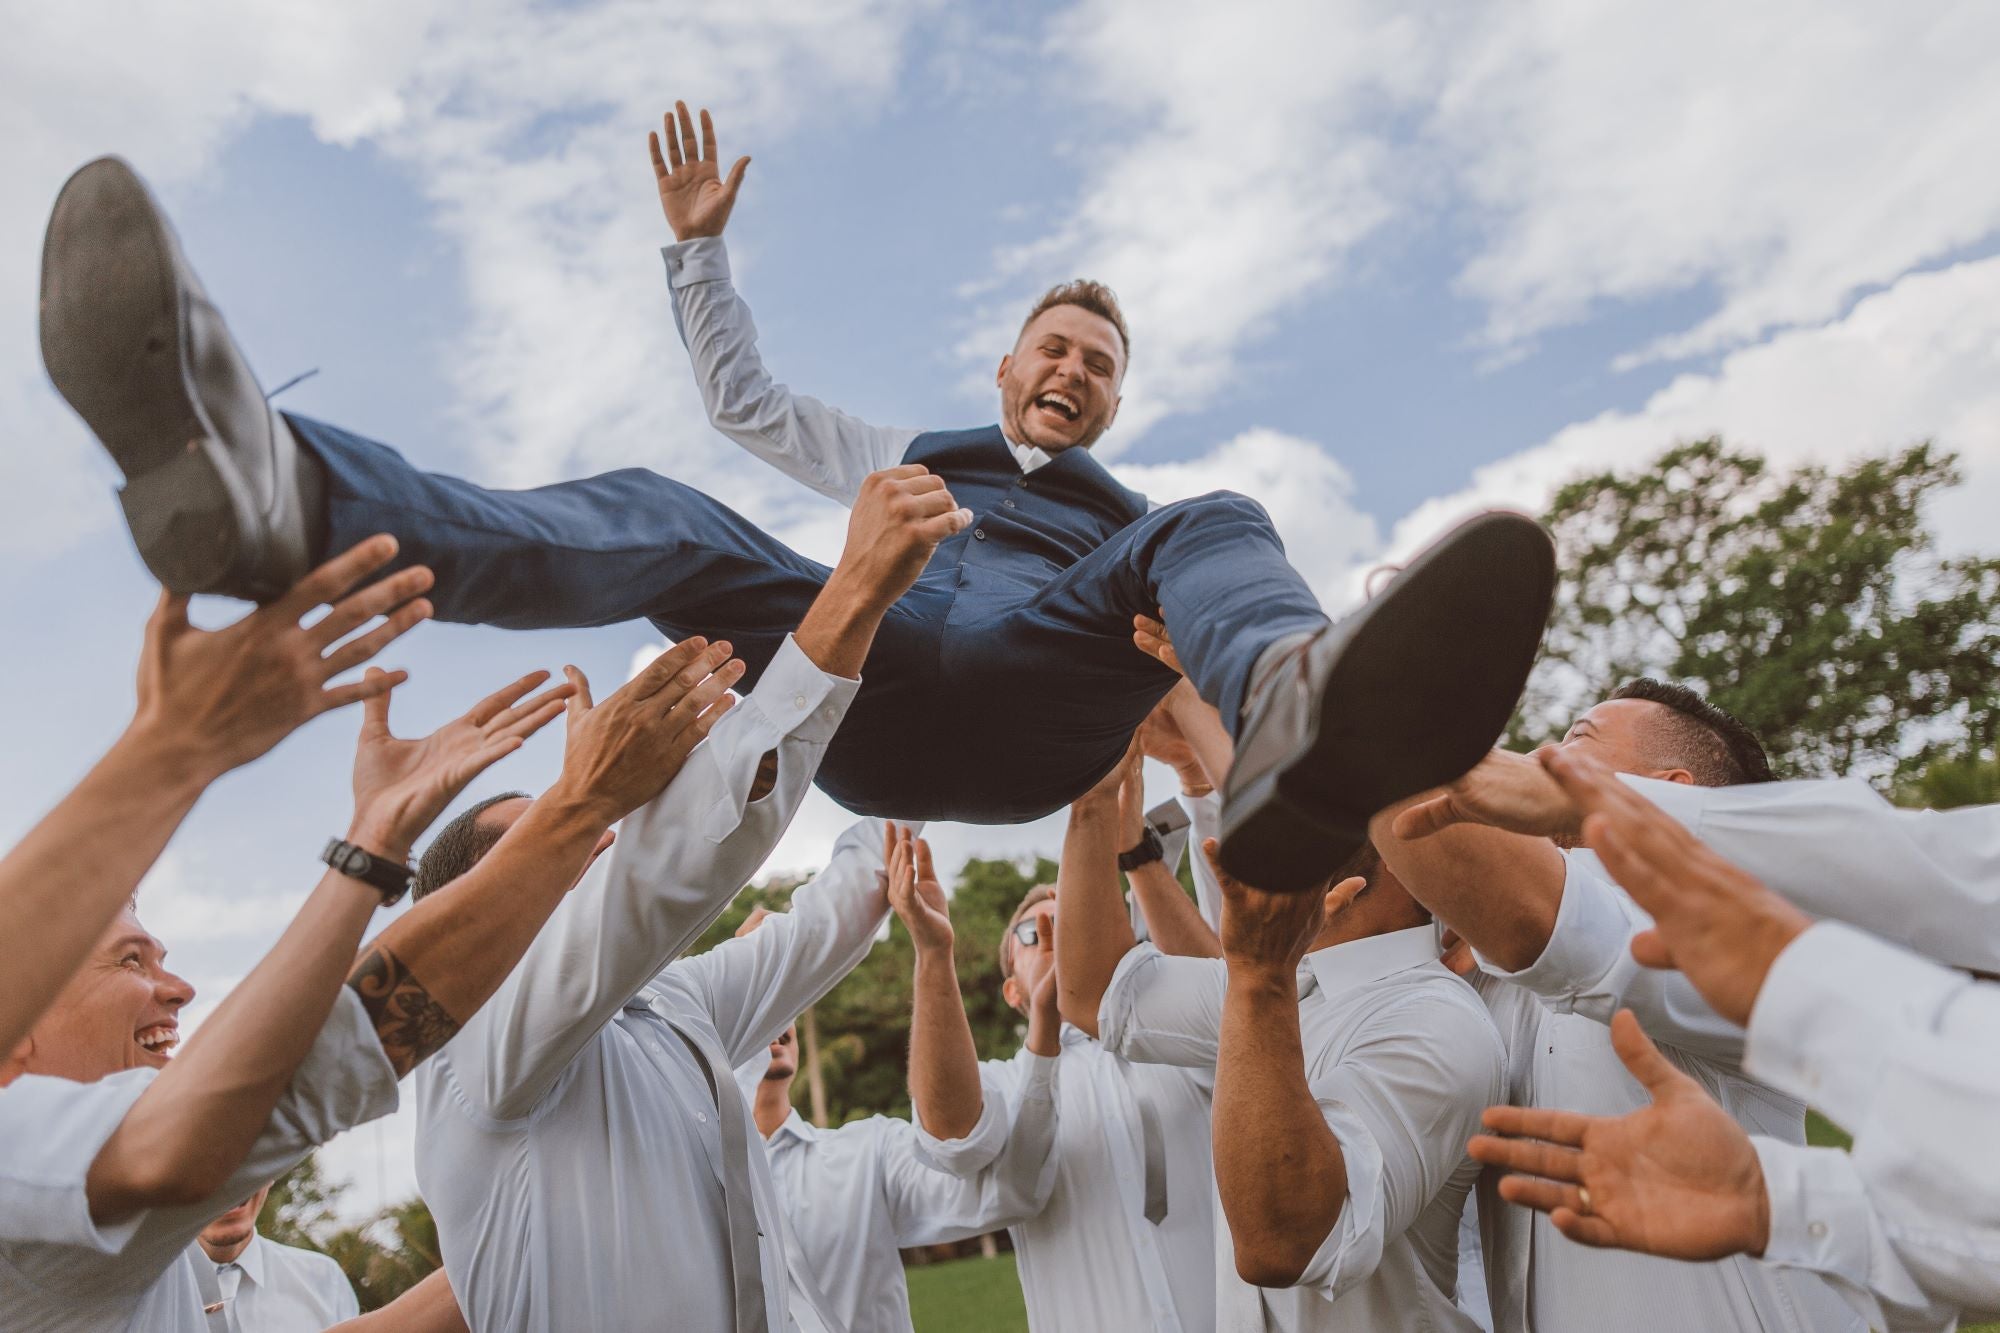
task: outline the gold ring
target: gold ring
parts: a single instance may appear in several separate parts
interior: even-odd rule
[[[1590,1194],[1586,1186],[1578,1185],[1578,1195],[1581,1206],[1580,1210],[1583,1215],[1592,1215],[1592,1204]]]

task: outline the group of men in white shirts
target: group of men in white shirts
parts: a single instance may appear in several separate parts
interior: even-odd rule
[[[425,739],[397,738],[388,717],[401,672],[351,673],[432,613],[433,577],[384,533],[337,553],[229,628],[197,630],[172,592],[148,625],[133,721],[92,772],[0,861],[0,904],[14,948],[0,983],[0,1330],[125,1329],[220,1333],[297,1328],[877,1333],[911,1328],[899,1250],[1008,1230],[1034,1333],[1134,1330],[1941,1330],[2000,1305],[2000,1162],[1987,1133],[2000,1017],[2000,944],[2000,809],[1901,813],[1858,781],[1774,783],[1757,738],[1689,690],[1644,680],[1619,688],[1535,757],[1496,752],[1324,835],[1352,852],[1305,892],[1265,890],[1225,871],[1237,740],[1253,734],[1185,680],[1168,691],[1118,764],[1071,804],[1058,878],[1021,902],[1000,945],[1004,997],[1023,1019],[1019,1054],[981,1062],[962,1003],[948,900],[916,823],[861,819],[787,909],[699,956],[686,953],[772,854],[855,701],[872,647],[941,546],[972,521],[925,469],[868,463],[910,443],[792,394],[765,374],[720,241],[742,166],[724,183],[680,110],[689,156],[654,160],[678,243],[666,253],[677,313],[718,426],[851,509],[843,556],[753,681],[725,637],[688,636],[600,702],[579,671],[522,676]],[[324,711],[362,704],[351,821],[292,927],[176,1055],[191,993],[140,921],[136,886],[205,788]],[[253,1237],[264,1189],[315,1146],[396,1108],[405,1075],[415,1090],[418,1185],[438,1222],[443,1268],[390,1306],[358,1316],[319,1265]],[[790,1109],[798,1017],[864,958],[893,913],[914,940],[909,1119],[814,1127]],[[130,234],[168,251],[90,264],[167,263],[202,335],[174,352],[241,391],[226,334],[124,168],[80,173],[65,208],[140,211]],[[1054,430],[1123,374],[1123,318],[1057,302],[1065,322],[1037,419]],[[568,730],[561,773],[546,792],[485,800],[447,823],[412,870],[410,852],[472,780],[561,715]],[[145,507],[188,483],[178,454],[131,478],[126,509],[149,560],[237,560],[179,512],[170,541]],[[1254,672],[1245,718],[1349,650],[1343,628],[1285,639]],[[146,451],[71,369],[57,378],[124,466]],[[980,465],[1027,480],[1069,446],[1010,437]],[[1180,815],[1155,820],[1144,792],[1148,754],[1180,777]],[[1129,650],[1178,671],[1173,627],[1140,615]],[[1804,1145],[1808,1104],[1855,1133],[1852,1155]],[[1403,648],[1410,680],[1427,679],[1422,653],[1478,651],[1415,634]],[[1174,825],[1192,828],[1193,899],[1177,883]],[[373,910],[415,886],[416,904],[364,943]],[[913,724],[900,745],[949,750],[956,738]],[[1407,612],[1392,590],[1369,611],[1368,634]],[[115,328],[122,288],[109,278],[92,316]],[[44,311],[82,300],[59,263]],[[1427,730],[1405,697],[1389,721]]]

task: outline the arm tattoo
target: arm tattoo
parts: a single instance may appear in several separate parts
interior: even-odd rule
[[[351,970],[347,984],[357,993],[370,1017],[385,1052],[399,1077],[446,1044],[459,1029],[459,1023],[433,998],[405,964],[386,948],[377,946],[368,950]]]

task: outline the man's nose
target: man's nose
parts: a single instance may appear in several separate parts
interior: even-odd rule
[[[163,971],[156,987],[161,1003],[176,1009],[184,1006],[194,998],[195,992],[193,986],[177,974]]]

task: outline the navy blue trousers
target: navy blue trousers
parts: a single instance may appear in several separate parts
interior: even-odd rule
[[[965,567],[966,533],[943,545],[916,585],[889,611],[867,659],[862,687],[824,760],[817,783],[844,806],[860,814],[982,823],[1024,822],[1057,810],[1089,788],[1119,760],[1133,730],[1174,683],[1175,676],[1131,645],[1131,617],[1163,608],[1190,678],[1233,729],[1256,657],[1277,638],[1327,624],[1314,596],[1290,566],[1262,506],[1237,494],[1222,492],[1154,509],[1070,567],[1035,581]],[[326,465],[328,553],[385,530],[400,539],[397,567],[424,563],[437,576],[431,599],[441,620],[521,629],[590,626],[646,618],[673,640],[696,634],[729,640],[747,666],[746,691],[804,615],[830,574],[704,493],[636,468],[529,490],[494,490],[414,468],[394,450],[323,423],[288,415],[297,438]]]

